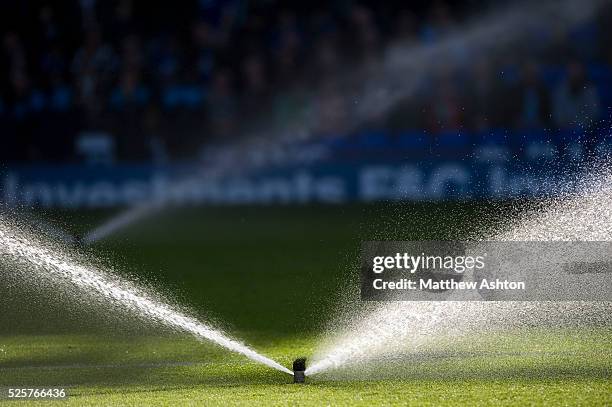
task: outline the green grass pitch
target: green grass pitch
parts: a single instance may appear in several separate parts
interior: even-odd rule
[[[457,346],[452,353],[424,354],[385,373],[384,378],[308,378],[305,385],[292,385],[290,376],[248,361],[243,357],[187,337],[146,329],[140,331],[96,320],[96,314],[83,309],[84,316],[35,296],[36,302],[24,298],[35,293],[17,288],[11,301],[0,301],[3,311],[0,320],[0,387],[67,387],[69,405],[365,405],[612,405],[612,328],[535,330],[480,336]],[[389,239],[441,239],[457,237],[457,232],[483,226],[483,206],[462,210],[462,204],[419,205],[413,204],[389,208],[367,207],[192,209],[169,213],[152,222],[135,227],[88,251],[117,266],[117,271],[135,275],[152,283],[199,313],[223,324],[230,333],[288,367],[296,356],[311,356],[347,285],[355,283],[354,267],[360,240]],[[47,215],[81,231],[99,221],[105,213],[53,213]],[[8,405],[36,404],[41,402],[0,400]]]

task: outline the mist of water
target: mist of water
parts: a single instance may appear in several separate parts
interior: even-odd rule
[[[380,363],[387,357],[416,353],[442,338],[453,338],[500,329],[523,327],[548,327],[579,326],[587,324],[601,324],[607,326],[612,324],[612,304],[608,302],[446,302],[391,302],[368,305],[355,304],[356,308],[336,322],[327,344],[318,351],[306,373],[311,375],[364,365]],[[480,239],[499,241],[612,241],[612,174],[608,168],[582,176],[575,191],[566,191],[543,207],[521,218],[511,219],[496,232],[484,232]]]
[[[509,6],[485,12],[454,28],[448,36],[434,43],[417,45],[410,41],[397,40],[391,43],[379,54],[356,66],[344,66],[340,74],[325,78],[315,87],[305,84],[298,84],[288,93],[305,94],[310,103],[303,110],[309,112],[282,126],[275,122],[273,113],[268,114],[268,119],[258,117],[263,123],[236,136],[232,143],[209,147],[215,153],[207,155],[201,164],[186,177],[178,178],[164,195],[137,204],[114,216],[85,235],[83,243],[94,243],[155,214],[160,210],[176,203],[174,198],[186,192],[197,200],[198,190],[205,190],[204,186],[223,182],[229,178],[245,174],[270,165],[294,164],[326,154],[318,151],[311,151],[302,143],[323,137],[330,131],[321,131],[321,117],[330,114],[329,108],[319,106],[322,100],[330,98],[340,102],[342,112],[331,112],[338,116],[334,134],[346,134],[363,124],[383,116],[400,103],[423,97],[423,89],[428,89],[436,75],[451,73],[472,66],[475,61],[491,61],[500,55],[528,59],[534,51],[525,50],[525,44],[537,39],[543,48],[547,39],[536,36],[543,29],[550,31],[565,30],[593,16],[609,0],[593,0],[583,1],[563,0],[559,1],[518,2]],[[327,89],[333,89],[330,95],[325,94]]]
[[[26,283],[39,285],[58,284],[70,287],[71,295],[88,298],[101,306],[113,307],[150,322],[161,324],[174,330],[191,334],[198,339],[212,342],[226,349],[241,354],[254,361],[292,375],[290,370],[271,359],[260,354],[249,347],[228,336],[220,330],[189,316],[141,289],[133,283],[99,268],[82,265],[75,256],[61,250],[57,245],[45,243],[26,232],[4,217],[0,215],[0,253],[5,261],[15,264],[22,274]]]

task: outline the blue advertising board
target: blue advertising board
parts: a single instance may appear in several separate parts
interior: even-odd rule
[[[249,175],[236,174],[224,177],[210,176],[205,174],[185,176],[185,167],[160,167],[149,165],[84,166],[75,165],[53,166],[28,166],[9,168],[0,172],[1,201],[8,206],[33,206],[63,208],[99,208],[125,206],[157,200],[181,204],[287,204],[368,202],[386,200],[441,200],[445,199],[502,198],[547,194],[561,180],[553,180],[558,175],[551,167],[515,162],[481,164],[475,160],[411,161],[396,160],[363,161],[280,167]]]

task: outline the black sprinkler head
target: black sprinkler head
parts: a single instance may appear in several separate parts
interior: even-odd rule
[[[293,362],[294,382],[295,383],[304,383],[305,381],[305,373],[304,373],[306,369],[306,359],[304,358],[298,358]]]

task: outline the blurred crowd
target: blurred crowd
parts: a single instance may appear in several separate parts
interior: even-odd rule
[[[122,161],[152,160],[159,162],[193,156],[201,146],[212,140],[231,140],[244,131],[245,126],[263,125],[275,127],[306,117],[316,121],[315,131],[340,133],[346,130],[336,121],[344,99],[334,97],[334,90],[322,85],[370,59],[378,58],[388,44],[399,42],[416,46],[434,44],[454,32],[467,16],[484,3],[441,1],[409,3],[401,2],[343,1],[296,3],[273,0],[196,0],[179,2],[69,0],[62,2],[27,1],[2,3],[0,17],[0,130],[3,140],[1,161],[78,161],[79,148],[87,139],[109,144]],[[608,9],[597,17],[567,31],[543,33],[554,38],[555,49],[536,60],[508,60],[496,65],[485,58],[473,62],[467,70],[437,73],[424,92],[399,103],[375,124],[390,129],[424,129],[433,133],[460,129],[589,127],[594,122],[607,118],[607,108],[612,100],[612,17]],[[319,107],[319,114],[312,115],[313,106]]]

